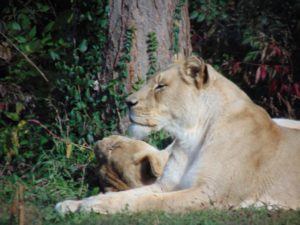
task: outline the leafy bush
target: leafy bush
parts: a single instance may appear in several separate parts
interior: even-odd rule
[[[297,49],[297,37],[299,33],[297,22],[299,11],[299,0],[281,2],[280,0],[270,1],[261,1],[257,0],[249,1],[240,0],[236,1],[214,0],[210,1],[204,0],[191,1],[190,8],[190,15],[192,27],[192,43],[194,51],[198,53],[217,67],[225,74],[228,74],[230,79],[237,83],[258,103],[266,108],[273,117],[278,116],[294,118],[300,118],[300,81],[299,70],[297,63],[299,56]]]
[[[107,1],[81,1],[65,0],[58,2],[31,1],[24,4],[11,1],[1,9],[0,46],[0,70],[4,72],[0,79],[0,110],[1,115],[0,124],[0,169],[3,175],[14,174],[27,179],[31,175],[43,177],[52,176],[57,178],[64,177],[70,180],[82,178],[89,162],[93,159],[92,146],[95,141],[117,129],[120,115],[124,114],[125,107],[123,101],[124,93],[116,93],[116,89],[123,78],[101,83],[99,81],[106,79],[102,73],[103,69],[107,29],[108,12]],[[57,165],[53,168],[49,171],[49,165]]]

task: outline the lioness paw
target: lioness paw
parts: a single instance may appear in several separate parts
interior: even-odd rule
[[[64,215],[70,213],[72,213],[78,211],[78,210],[80,206],[80,201],[69,200],[65,200],[67,201],[60,202],[56,204],[55,209],[59,214]]]
[[[123,208],[122,200],[118,198],[118,195],[114,195],[114,193],[109,193],[104,195],[99,195],[95,198],[93,197],[85,199],[81,202],[79,210],[81,212],[93,212],[103,214],[109,214],[114,213],[121,212]]]

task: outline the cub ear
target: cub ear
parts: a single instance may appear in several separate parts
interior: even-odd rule
[[[159,159],[157,155],[147,152],[139,152],[133,155],[134,163],[138,164],[141,163],[146,160],[149,162],[151,170],[152,175],[156,177],[157,177],[161,176],[163,171],[164,167]]]
[[[208,73],[207,66],[203,59],[195,56],[190,56],[190,57],[186,59],[183,65],[183,78],[186,82],[190,83],[194,83],[197,88],[200,89],[208,82],[209,77]]]

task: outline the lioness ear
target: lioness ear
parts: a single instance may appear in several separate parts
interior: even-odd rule
[[[146,160],[149,162],[151,169],[151,173],[156,177],[162,176],[161,175],[163,171],[163,166],[161,162],[158,157],[154,154],[152,154],[148,152],[140,152],[135,154],[134,153],[133,159],[134,157],[134,162],[137,164],[142,163],[142,161]]]
[[[208,73],[207,66],[203,59],[201,58],[197,58],[196,56],[192,56],[187,59],[186,60],[183,65],[183,78],[186,82],[190,83],[194,83],[198,89],[199,89],[208,82],[209,76],[208,78]]]

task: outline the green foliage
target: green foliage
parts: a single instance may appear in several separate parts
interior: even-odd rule
[[[158,149],[162,150],[166,148],[166,147],[172,143],[173,139],[165,132],[161,130],[161,131],[154,132],[150,134],[147,138],[146,142],[150,144]]]
[[[186,2],[186,0],[179,0],[177,4],[176,5],[173,18],[173,30],[172,34],[173,36],[172,51],[174,54],[178,54],[180,49],[179,40],[180,27],[180,23],[182,18],[181,17],[181,10],[182,8]]]
[[[105,51],[107,42],[108,14],[107,1],[76,1],[68,0],[53,4],[49,1],[30,1],[25,7],[17,4],[10,4],[0,10],[1,20],[5,24],[0,44],[10,42],[9,46],[14,56],[10,61],[2,63],[0,51],[0,70],[4,67],[5,75],[0,77],[0,94],[4,93],[3,98],[0,102],[0,168],[1,174],[0,183],[6,187],[4,192],[0,192],[0,198],[11,197],[15,194],[15,186],[20,183],[27,187],[29,198],[40,208],[48,207],[49,216],[42,215],[45,219],[54,222],[57,217],[53,210],[53,204],[59,200],[67,198],[80,198],[99,192],[97,181],[93,171],[94,159],[92,147],[96,140],[100,139],[120,129],[120,120],[125,114],[127,109],[124,98],[126,97],[126,79],[128,75],[128,65],[131,60],[130,53],[132,46],[134,34],[134,28],[130,28],[125,32],[124,43],[117,66],[117,73],[111,78],[105,77],[103,73],[104,69]],[[45,72],[49,82],[45,82],[36,69],[32,66],[32,62]]]
[[[158,43],[157,39],[156,34],[155,32],[151,32],[146,36],[148,36],[147,43],[147,50],[149,61],[149,69],[147,73],[147,77],[148,76],[154,75],[157,71],[157,49]]]
[[[9,61],[2,61],[2,52],[0,52],[0,73],[4,71],[0,78],[0,115],[0,169],[3,176],[14,174],[26,181],[34,176],[35,180],[44,179],[53,180],[54,184],[57,180],[74,180],[82,187],[86,172],[87,165],[93,160],[92,146],[96,140],[105,136],[116,130],[118,119],[117,114],[125,107],[118,104],[121,98],[115,89],[123,79],[114,80],[105,84],[99,82],[103,80],[102,69],[106,42],[108,13],[107,1],[71,1],[67,0],[55,3],[40,1],[29,1],[26,7],[11,0],[0,9],[1,21],[0,34],[0,47],[8,44],[13,56]],[[45,81],[33,64],[46,74],[49,82]],[[88,190],[84,188],[80,193],[84,193]]]

